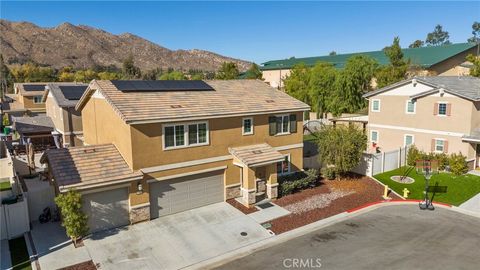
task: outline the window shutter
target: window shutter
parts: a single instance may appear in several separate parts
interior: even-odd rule
[[[444,153],[448,153],[448,142],[446,139],[444,142]]]
[[[280,117],[276,117],[276,133],[274,134],[282,133],[282,119],[283,121],[282,117],[283,118],[281,115]]]
[[[446,107],[446,115],[449,116],[451,115],[451,105],[449,102]]]
[[[274,136],[276,134],[277,128],[277,120],[275,116],[270,116],[269,119],[269,134],[270,136]]]
[[[297,131],[297,125],[296,116],[295,114],[291,114],[289,117],[290,123],[290,133],[296,133]]]
[[[434,152],[435,151],[435,147],[436,143],[435,139],[432,139],[431,144],[431,152]]]
[[[434,113],[432,114],[437,115],[438,115],[438,107],[439,107],[438,103],[434,103]]]

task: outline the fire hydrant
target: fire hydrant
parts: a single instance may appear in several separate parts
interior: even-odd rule
[[[388,196],[388,192],[389,190],[388,185],[385,185],[384,192],[383,196],[382,196],[384,200],[390,200],[392,199]]]
[[[408,198],[408,196],[410,192],[407,188],[404,188],[403,191],[403,196],[404,198]]]

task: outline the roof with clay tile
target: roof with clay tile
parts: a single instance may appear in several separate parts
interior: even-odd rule
[[[264,143],[265,144],[261,144],[239,147],[229,148],[229,152],[236,158],[248,167],[252,167],[264,165],[279,162],[285,159],[284,155],[283,155],[268,144]]]
[[[98,145],[53,149],[47,150],[41,159],[42,164],[48,162],[55,181],[61,191],[65,191],[70,188],[77,188],[82,189],[100,185],[108,185],[117,183],[128,182],[142,178],[142,172],[133,172],[123,158],[117,149],[113,144]]]
[[[309,110],[309,106],[281,91],[275,89],[260,80],[221,80],[204,81],[214,89],[214,91],[119,91],[111,81],[100,81],[94,80],[91,84],[78,103],[76,109],[80,111],[96,90],[105,98],[124,121],[130,124],[150,122],[166,122],[178,120],[190,120],[194,118],[199,119],[251,115],[256,114],[300,111]]]

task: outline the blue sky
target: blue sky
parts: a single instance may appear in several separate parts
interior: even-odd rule
[[[63,22],[93,26],[117,34],[129,32],[171,49],[191,49],[195,48],[209,50],[217,53],[260,63],[268,60],[321,55],[327,54],[333,50],[342,53],[378,50],[391,43],[394,36],[400,36],[402,46],[406,46],[416,39],[425,39],[427,33],[433,30],[435,24],[441,24],[450,34],[451,42],[465,42],[471,35],[471,26],[474,20],[480,21],[480,2],[311,2],[160,2],[156,1],[144,2],[111,1],[107,2],[92,1],[88,2],[47,2],[5,1],[1,0],[0,5],[0,18],[16,21],[28,21],[44,27],[53,27]]]

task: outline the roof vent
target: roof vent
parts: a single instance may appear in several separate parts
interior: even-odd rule
[[[266,100],[267,103],[274,103],[276,101],[272,100]]]
[[[253,150],[252,153],[255,154],[260,154],[263,152],[260,150]]]
[[[171,108],[175,108],[173,109],[178,108],[183,108],[183,106],[181,105],[171,105]]]
[[[85,148],[84,153],[95,153],[96,152],[95,148],[90,148],[92,149],[86,149]]]

